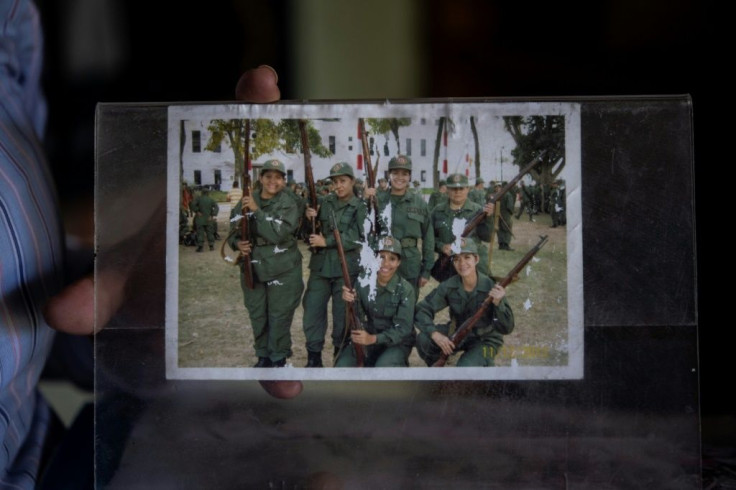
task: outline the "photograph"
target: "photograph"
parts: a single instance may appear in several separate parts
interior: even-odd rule
[[[204,105],[173,105],[168,108],[166,290],[166,374],[169,379],[250,379],[399,380],[580,379],[583,375],[583,315],[580,108],[575,102],[512,102],[455,100]]]

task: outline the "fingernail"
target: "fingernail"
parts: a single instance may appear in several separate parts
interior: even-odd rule
[[[278,74],[274,68],[269,65],[268,65],[265,64],[261,65],[257,68],[265,68],[271,71],[273,74],[275,78],[276,83],[278,83]]]

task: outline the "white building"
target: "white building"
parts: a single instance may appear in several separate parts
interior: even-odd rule
[[[373,163],[378,162],[378,177],[386,176],[388,161],[400,151],[412,159],[412,180],[418,180],[423,188],[432,188],[433,180],[434,156],[439,118],[412,118],[412,124],[399,128],[399,143],[392,133],[372,135]],[[209,120],[184,120],[184,139],[181,149],[183,180],[193,186],[211,186],[226,191],[231,189],[234,176],[234,154],[225,141],[217,151],[204,150],[211,136],[207,129]],[[328,177],[330,167],[338,162],[346,161],[352,165],[357,177],[365,180],[361,139],[358,134],[358,120],[326,120],[316,119],[311,121],[321,136],[323,145],[330,150],[331,155],[325,159],[312,153],[311,160],[314,178],[318,180]],[[518,172],[518,168],[510,164],[510,151],[513,147],[513,140],[503,131],[501,119],[478,126],[481,161],[481,176],[485,181],[509,179]],[[475,167],[473,161],[475,146],[469,122],[460,120],[448,126],[440,142],[439,162],[440,178],[445,178],[448,173],[467,173],[472,184],[475,177]],[[289,180],[305,182],[303,154],[279,152],[265,155],[252,162],[253,171],[252,177],[257,179],[258,171],[266,160],[275,158],[285,162]],[[257,134],[252,134],[251,138],[257,138]],[[503,158],[503,166],[498,162]]]

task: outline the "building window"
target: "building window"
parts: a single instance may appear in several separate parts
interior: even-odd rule
[[[389,156],[389,149],[388,142],[386,142],[383,148],[384,156]]]
[[[294,182],[293,170],[289,169],[288,171],[287,169],[287,183],[291,183]]]
[[[411,156],[412,152],[412,142],[411,138],[407,138],[406,141],[406,154],[407,156]]]
[[[426,125],[426,118],[421,118],[420,120],[420,124],[422,125]]]
[[[374,138],[372,137],[370,137],[369,141],[370,151],[370,155],[374,155]]]
[[[421,139],[420,142],[420,155],[422,156],[426,156],[426,139]]]
[[[197,153],[201,152],[201,132],[199,131],[193,131],[192,134],[192,151],[193,153]]]
[[[199,170],[194,170],[194,184],[198,186],[202,184],[201,171]]]
[[[217,190],[219,190],[222,182],[222,178],[221,171],[222,170],[216,169],[214,171],[214,183],[216,187]]]
[[[421,182],[426,182],[426,170],[421,170],[420,175]]]
[[[329,136],[329,148],[330,152],[334,155],[336,153],[336,149],[335,136]]]

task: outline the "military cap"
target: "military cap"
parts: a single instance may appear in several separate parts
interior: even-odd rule
[[[420,182],[416,180],[414,182],[413,180],[413,185],[416,187],[420,186]]]
[[[408,156],[404,155],[398,155],[390,159],[388,166],[388,170],[399,169],[403,169],[411,171],[412,169],[412,164],[411,160]]]
[[[477,186],[478,183],[479,184],[484,184],[485,182],[483,178],[479,177],[480,178],[477,178],[475,182]]]
[[[330,168],[330,175],[329,173],[330,178],[342,175],[350,176],[349,177],[354,179],[354,175],[352,167],[347,163],[343,162],[339,162],[334,165]]]
[[[378,252],[382,251],[386,251],[394,253],[401,256],[402,252],[400,241],[391,236],[385,236],[380,240],[378,248]]]
[[[447,188],[459,188],[468,187],[468,178],[464,174],[456,173],[448,176],[447,183]]]
[[[440,180],[439,183],[440,188],[442,186],[448,185],[446,184],[448,183],[444,180]]]
[[[270,170],[274,170],[279,172],[285,176],[286,172],[285,165],[280,161],[276,159],[272,159],[265,162],[261,169],[261,173]]]
[[[378,181],[378,183],[385,183],[388,181],[384,178],[379,178]]]
[[[478,249],[475,241],[471,239],[461,238],[460,241],[459,251],[456,243],[453,244],[452,249],[453,255],[464,253],[469,253],[473,254],[478,255]]]

